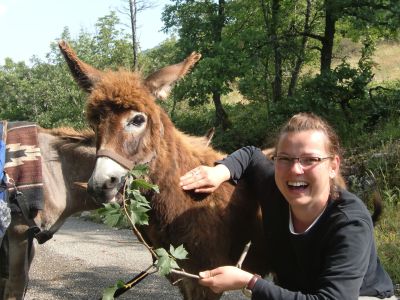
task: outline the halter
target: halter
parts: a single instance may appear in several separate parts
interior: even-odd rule
[[[122,166],[129,170],[131,170],[134,166],[134,162],[129,160],[122,156],[112,151],[105,149],[101,149],[97,151],[96,157],[107,157],[113,160]]]
[[[99,157],[106,157],[111,159],[120,165],[129,170],[132,170],[134,166],[138,163],[144,164],[148,164],[155,158],[156,154],[154,150],[148,158],[143,160],[144,161],[138,162],[132,161],[112,151],[105,149],[101,149],[97,151],[96,155],[97,159]]]

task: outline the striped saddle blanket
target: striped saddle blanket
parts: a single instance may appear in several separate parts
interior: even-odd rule
[[[36,124],[29,122],[8,122],[6,134],[6,159],[4,169],[9,179],[8,190],[10,194],[10,207],[12,212],[21,212],[17,203],[12,200],[16,197],[11,196],[18,191],[23,194],[29,208],[29,212],[33,213],[38,210],[42,210],[44,206],[43,195],[43,182],[42,177],[41,154],[38,141],[38,128]]]

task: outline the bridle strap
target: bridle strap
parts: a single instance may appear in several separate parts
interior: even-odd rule
[[[122,156],[112,151],[110,151],[106,149],[101,149],[97,151],[96,156],[97,157],[107,157],[113,160],[122,166],[129,170],[133,169],[134,165],[134,162],[129,160]]]

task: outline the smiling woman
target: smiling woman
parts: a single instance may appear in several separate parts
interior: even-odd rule
[[[235,182],[244,180],[250,184],[262,209],[265,238],[268,248],[265,254],[268,262],[268,267],[274,275],[275,283],[262,279],[258,276],[232,266],[221,267],[200,273],[200,283],[217,292],[243,288],[246,295],[251,295],[252,299],[357,299],[361,296],[369,296],[373,299],[393,297],[393,284],[377,258],[373,229],[373,224],[369,211],[359,198],[340,187],[340,152],[339,139],[333,130],[324,120],[313,114],[300,113],[294,116],[283,126],[276,145],[274,158],[275,164],[264,155],[261,150],[254,147],[245,147],[233,153],[221,161],[214,167],[197,166],[198,176],[192,176],[191,170],[181,178],[181,187],[186,190],[194,189],[198,192],[209,192],[215,190],[221,182],[231,179]]]

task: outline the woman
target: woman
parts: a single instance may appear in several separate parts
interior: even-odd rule
[[[387,298],[393,296],[393,283],[382,267],[377,256],[373,232],[373,224],[369,212],[361,200],[349,192],[339,188],[336,182],[340,174],[340,148],[337,136],[330,126],[320,118],[312,114],[301,113],[293,116],[281,130],[275,149],[274,163],[267,159],[260,150],[254,147],[245,147],[235,152],[221,161],[214,167],[201,166],[181,177],[181,187],[186,190],[195,189],[196,192],[212,192],[223,182],[230,179],[234,181],[247,180],[256,192],[262,210],[265,236],[268,247],[266,255],[269,260],[269,267],[274,275],[274,283],[232,266],[225,266],[200,273],[200,284],[210,287],[215,292],[245,288],[243,292],[254,299],[356,299],[360,296]]]

